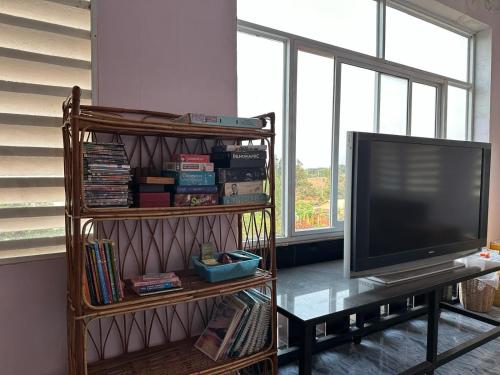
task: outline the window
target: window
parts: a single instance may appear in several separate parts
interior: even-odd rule
[[[435,137],[436,119],[436,109],[437,91],[436,87],[418,83],[412,83],[412,100],[411,123],[411,136],[428,137]]]
[[[469,107],[473,93],[470,57],[472,35],[442,21],[406,8],[400,3],[368,0],[342,1],[317,0],[273,1],[238,1],[238,74],[240,115],[244,108],[261,108],[256,105],[262,97],[275,108],[266,107],[265,111],[283,111],[285,115],[280,118],[280,136],[282,140],[278,164],[279,184],[281,211],[287,213],[278,224],[287,242],[302,241],[343,232],[345,198],[346,135],[349,130],[426,137],[446,137],[452,139],[470,139],[471,119]],[[265,75],[265,93],[255,87]],[[266,45],[275,45],[273,54]],[[255,60],[256,50],[260,58]],[[245,41],[254,40],[254,45]]]
[[[238,19],[269,27],[319,41],[324,43],[331,44],[372,55],[376,53],[377,2],[373,0],[351,0],[345,1],[333,0],[303,0],[299,1],[279,0],[237,0],[237,13]]]
[[[238,56],[237,62],[238,82],[238,116],[250,116],[248,117],[271,112],[275,112],[275,152],[274,156],[275,162],[275,188],[276,210],[276,234],[279,236],[283,234],[283,203],[283,196],[282,183],[284,170],[283,165],[283,110],[284,88],[284,43],[279,41],[239,32],[237,33]],[[261,56],[266,56],[265,60]]]
[[[295,230],[302,230],[314,228],[330,227],[331,163],[333,88],[334,60],[330,58],[299,51],[298,56],[297,97],[296,155],[295,166]]]
[[[340,115],[340,124],[338,148],[339,147],[337,181],[338,186],[337,203],[337,219],[340,221],[344,220],[345,196],[345,178],[346,152],[347,132],[352,131],[373,132],[375,128],[375,95],[376,73],[373,71],[349,65],[343,64],[341,72]]]
[[[468,76],[468,59],[469,39],[461,35],[393,8],[387,6],[386,11],[386,59],[459,80],[466,81]]]
[[[84,103],[89,104],[91,99],[90,26],[90,3],[85,1],[74,2],[31,0],[3,0],[0,4],[0,258],[58,252],[64,250],[64,201],[61,123],[61,103],[70,94],[72,85],[79,85],[83,90]]]
[[[448,123],[446,135],[448,139],[461,140],[467,140],[467,90],[451,86],[450,86],[448,88],[447,122]]]
[[[381,75],[380,90],[380,119],[379,132],[381,133],[401,135],[406,135],[407,113],[408,81],[403,79],[383,74]]]

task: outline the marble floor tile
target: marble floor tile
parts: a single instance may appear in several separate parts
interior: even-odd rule
[[[345,344],[317,354],[313,358],[313,374],[344,375],[384,375],[395,374],[408,368],[424,360],[425,356],[426,328],[427,324],[425,316],[395,326],[380,332],[365,337],[360,345]],[[437,369],[435,373],[442,375],[466,375],[471,374],[500,375],[500,339],[496,339],[453,361]],[[493,327],[489,325],[451,312],[443,311],[439,324],[439,342],[438,351],[443,352]],[[279,375],[291,375],[298,374],[298,367],[296,362],[279,368]],[[496,309],[491,315],[500,319],[500,309]]]

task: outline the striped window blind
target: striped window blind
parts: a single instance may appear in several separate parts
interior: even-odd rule
[[[0,0],[0,259],[58,253],[64,250],[64,212],[63,157],[61,126],[61,103],[70,94],[72,85],[79,85],[82,89],[83,104],[91,104],[91,56],[90,1],[80,0]]]

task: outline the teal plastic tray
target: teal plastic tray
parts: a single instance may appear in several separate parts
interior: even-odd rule
[[[211,266],[207,266],[199,261],[199,256],[192,256],[192,261],[196,272],[206,280],[212,283],[251,276],[255,274],[258,266],[261,260],[260,256],[242,250],[234,251],[235,252],[249,257],[253,259],[233,263]],[[220,253],[216,253],[217,257]]]

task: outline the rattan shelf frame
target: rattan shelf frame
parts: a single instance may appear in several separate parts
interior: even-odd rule
[[[91,322],[132,315],[134,320],[137,313],[155,312],[159,308],[176,308],[177,304],[197,303],[253,287],[265,287],[270,292],[273,309],[271,342],[267,348],[250,356],[215,362],[211,361],[192,364],[194,369],[185,373],[220,374],[239,369],[258,362],[267,361],[271,363],[270,374],[277,374],[276,329],[277,325],[276,284],[274,169],[274,159],[270,157],[267,165],[269,202],[265,204],[252,204],[182,208],[175,207],[156,209],[132,208],[108,208],[98,209],[86,207],[81,198],[83,190],[83,162],[82,153],[84,140],[94,133],[147,137],[163,137],[222,141],[229,140],[240,142],[244,140],[257,141],[268,145],[269,155],[274,155],[274,113],[256,116],[271,126],[261,129],[248,129],[202,125],[187,125],[173,122],[174,114],[129,109],[80,105],[81,90],[75,86],[70,97],[63,104],[64,169],[66,200],[65,218],[67,250],[68,298],[67,308],[68,342],[68,373],[77,375],[96,374],[135,374],[140,372],[109,372],[103,366],[107,363],[125,365],[132,357],[138,366],[147,366],[147,359],[153,352],[158,355],[160,349],[147,347],[139,353],[128,352],[113,358],[104,358],[94,363],[88,363],[87,354],[88,329]],[[253,277],[219,284],[203,285],[168,294],[145,297],[127,297],[123,302],[104,306],[91,306],[85,298],[83,290],[84,264],[83,248],[84,236],[80,229],[84,220],[134,220],[141,221],[180,218],[195,218],[224,215],[236,215],[238,219],[238,247],[243,248],[243,231],[254,230],[244,227],[242,214],[267,212],[270,219],[266,240],[270,251],[268,260],[270,269],[261,270]],[[192,347],[192,337],[183,340],[168,342],[160,348],[183,348],[191,359],[200,353]],[[186,357],[165,355],[159,360],[174,368],[181,366]],[[168,374],[164,371],[152,372],[159,369],[148,368],[151,374]],[[127,115],[136,116],[132,121]]]

